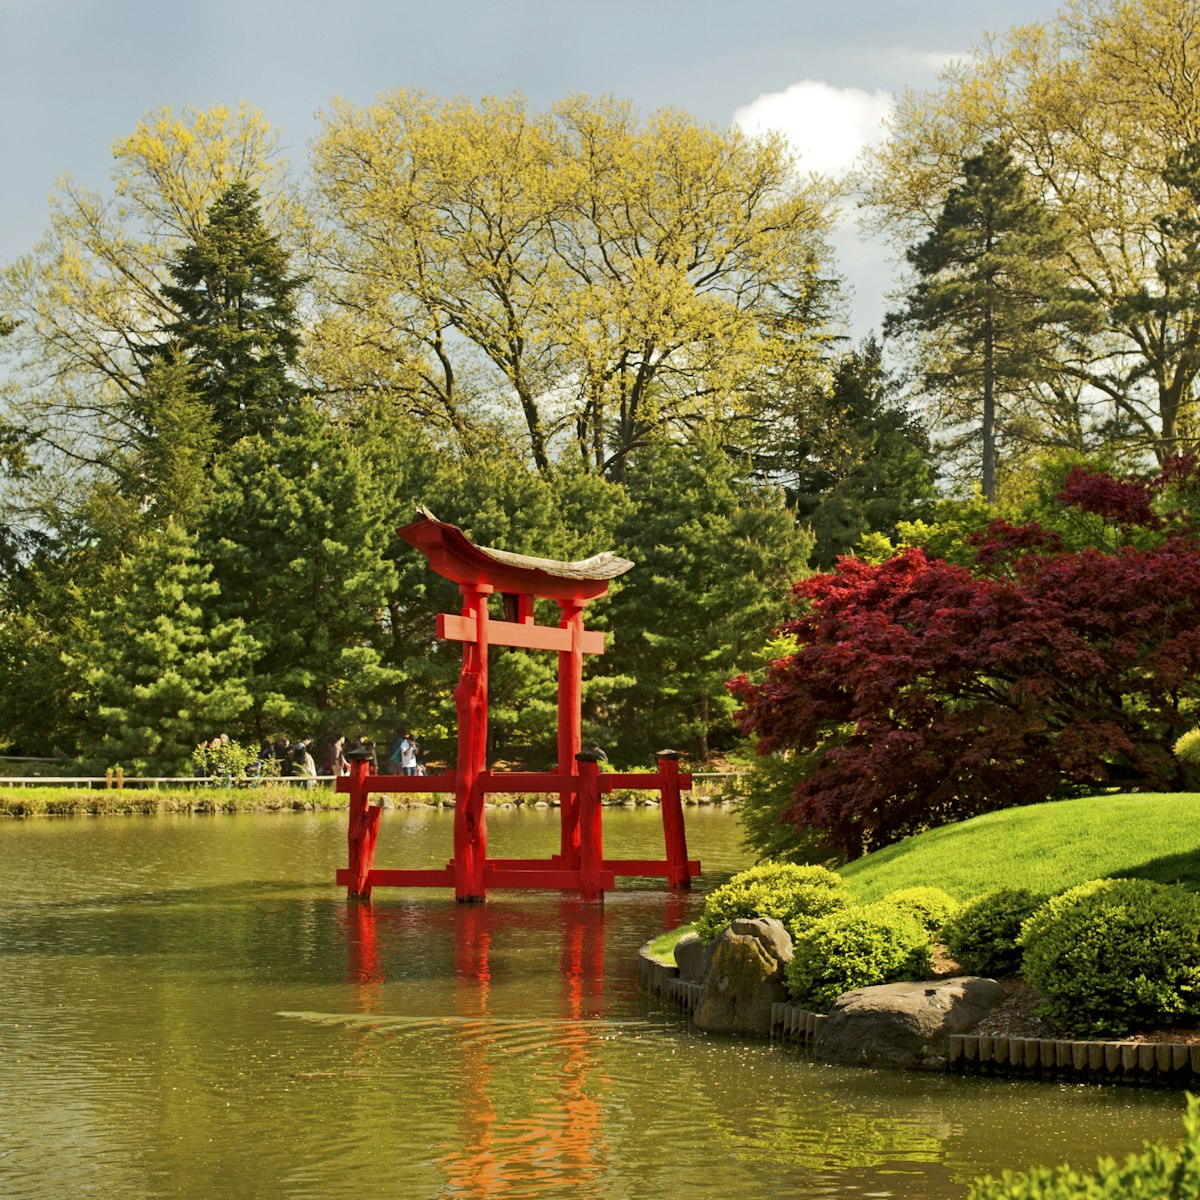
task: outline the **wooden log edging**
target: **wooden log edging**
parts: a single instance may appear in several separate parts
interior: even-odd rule
[[[639,989],[661,1000],[674,1005],[690,1013],[694,1011],[698,1003],[701,987],[700,983],[689,983],[679,978],[679,967],[665,964],[651,957],[644,946],[638,954],[638,983]]]
[[[953,1035],[950,1039],[948,1070],[959,1073],[1007,1075],[1101,1081],[1122,1081],[1173,1084],[1191,1084],[1200,1079],[1200,1044],[1190,1043],[1037,1039],[978,1035]]]
[[[1141,1042],[1044,1039],[976,1035],[951,1035],[946,1070],[955,1073],[1104,1082],[1129,1082],[1195,1086],[1200,1080],[1200,1043],[1145,1043]],[[788,1003],[772,1005],[771,1026],[773,1039],[811,1045],[826,1016]]]
[[[785,1002],[773,1003],[771,1010],[771,1035],[773,1039],[808,1044],[812,1043],[818,1030],[825,1021],[825,1015]]]

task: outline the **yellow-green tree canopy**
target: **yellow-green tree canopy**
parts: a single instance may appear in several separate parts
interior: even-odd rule
[[[113,146],[112,189],[106,193],[84,189],[64,175],[51,200],[49,228],[33,250],[5,267],[0,275],[0,309],[16,327],[3,343],[10,368],[6,389],[10,419],[51,458],[60,493],[74,467],[108,463],[114,451],[128,450],[137,431],[135,399],[145,383],[146,351],[175,315],[160,288],[169,278],[168,264],[181,247],[202,235],[210,204],[237,180],[259,190],[268,209],[280,209],[283,165],[277,159],[277,135],[260,114],[247,108],[188,109],[178,114],[166,107],[149,114]]]
[[[339,101],[325,114],[312,161],[323,235],[317,246],[329,292],[316,363],[327,388],[352,395],[393,389],[430,422],[470,440],[482,425],[514,417],[526,434],[526,449],[542,470],[569,449],[588,467],[620,477],[628,454],[655,432],[730,413],[751,376],[778,355],[802,353],[819,334],[827,198],[801,181],[783,141],[709,128],[676,111],[659,111],[642,122],[628,104],[577,96],[537,114],[519,97],[447,102],[399,89],[362,109]]]
[[[1081,409],[1092,403],[1097,420],[1164,458],[1197,432],[1196,382],[1200,372],[1200,307],[1181,291],[1179,263],[1195,261],[1195,234],[1183,223],[1163,220],[1189,204],[1188,189],[1178,181],[1177,162],[1200,138],[1195,65],[1200,52],[1200,4],[1195,0],[1073,0],[1053,23],[1014,28],[946,71],[937,90],[903,96],[893,117],[891,135],[867,169],[866,198],[900,245],[911,244],[933,226],[964,160],[996,141],[1027,169],[1046,200],[1071,226],[1062,262],[1078,285],[1093,293],[1107,314],[1107,329],[1063,361],[1058,386],[1046,385],[1047,405],[1068,398]]]

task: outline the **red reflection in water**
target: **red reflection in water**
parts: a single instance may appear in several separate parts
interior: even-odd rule
[[[605,1159],[601,1093],[608,1081],[600,1074],[599,1036],[592,1022],[603,1016],[605,909],[564,897],[549,917],[545,906],[457,905],[452,910],[457,1022],[449,1026],[458,1060],[458,1143],[440,1159],[449,1195],[480,1200],[511,1194],[514,1186],[527,1195],[597,1182]],[[521,1022],[526,1012],[494,1011],[494,951],[557,927],[558,933],[559,1020]],[[384,976],[380,940],[399,935],[405,924],[399,913],[360,902],[348,904],[345,913],[349,981],[357,987],[359,1008],[366,1013],[383,1011]],[[530,1054],[529,1067],[514,1085],[514,1040]],[[514,1096],[519,1097],[519,1112],[514,1112]]]
[[[558,1170],[580,1186],[595,1179],[601,1167],[598,1151],[602,1138],[602,1111],[590,1084],[597,1065],[595,1031],[578,1022],[599,1017],[602,1012],[604,961],[604,912],[597,905],[563,904],[561,909],[563,998],[568,1022],[560,1028],[563,1048],[562,1082],[557,1096],[567,1120],[559,1125],[554,1143],[560,1163]]]
[[[379,953],[376,915],[370,903],[351,900],[346,909],[348,962],[348,975],[350,982],[358,984],[359,1006],[363,1012],[380,1011],[384,979]]]

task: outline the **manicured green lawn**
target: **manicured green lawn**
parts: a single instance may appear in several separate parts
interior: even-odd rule
[[[1200,891],[1200,795],[1193,793],[1104,795],[1004,810],[926,832],[838,869],[849,882],[856,901],[871,901],[895,889],[919,885],[938,885],[961,901],[997,886],[1026,887],[1035,891],[1052,893],[1088,879],[1109,876],[1133,876],[1166,883],[1179,882]]]

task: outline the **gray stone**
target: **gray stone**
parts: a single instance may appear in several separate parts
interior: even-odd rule
[[[815,1035],[814,1054],[819,1059],[830,1063],[911,1069],[941,1070],[946,1066],[950,1035],[967,1033],[1004,998],[1001,986],[993,980],[965,975],[936,981],[895,983],[857,989],[841,995]]]
[[[780,921],[770,918],[735,920],[715,937],[705,951],[703,977],[700,995],[694,1014],[695,1028],[709,1032],[770,1034],[772,1004],[786,999],[783,977],[785,964],[792,959],[792,941]]]
[[[697,983],[702,981],[705,968],[707,944],[694,932],[689,932],[679,939],[674,950],[674,957],[679,970],[679,977],[686,982]]]

